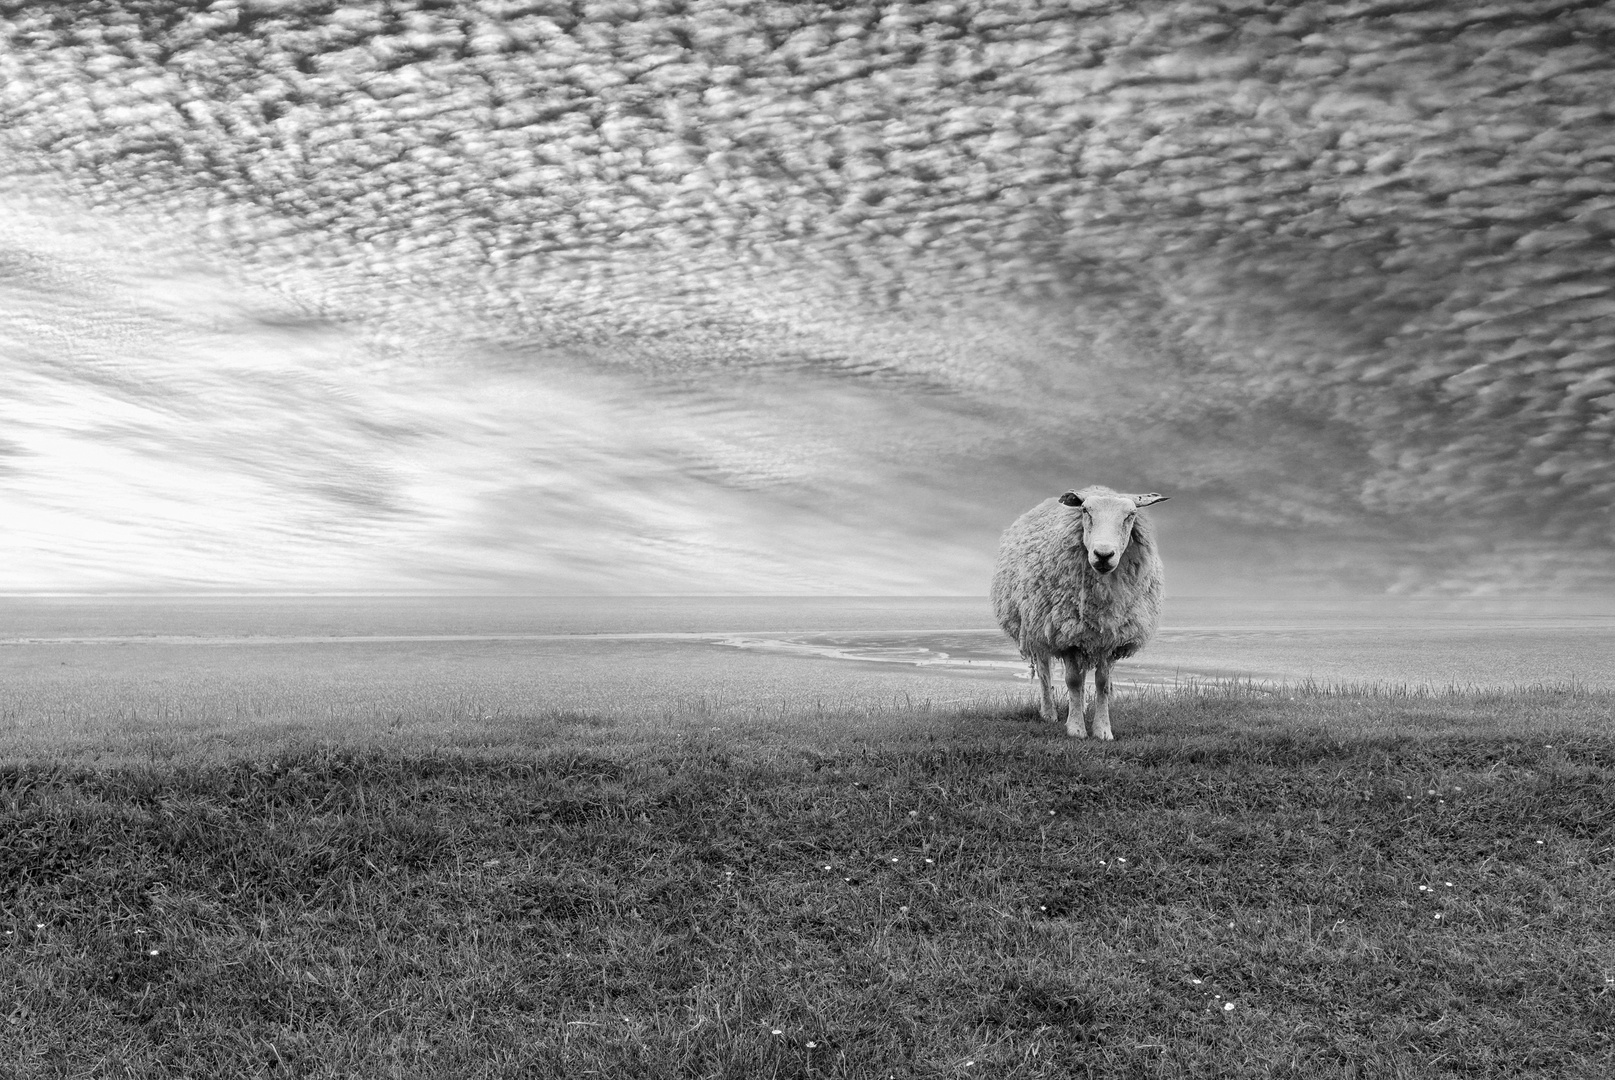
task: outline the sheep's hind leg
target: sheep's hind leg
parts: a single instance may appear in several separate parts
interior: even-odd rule
[[[1051,684],[1050,661],[1049,656],[1038,656],[1031,659],[1032,672],[1037,680],[1040,694],[1039,705],[1039,715],[1044,721],[1055,722],[1059,719],[1058,708],[1053,696]]]
[[[1066,732],[1069,737],[1085,738],[1087,733],[1084,727],[1084,686],[1088,669],[1086,664],[1074,655],[1068,655],[1063,658],[1069,708],[1066,718]]]
[[[1102,741],[1112,741],[1113,737],[1109,717],[1109,708],[1111,696],[1111,662],[1102,660],[1095,665],[1095,707],[1089,730],[1091,736]]]

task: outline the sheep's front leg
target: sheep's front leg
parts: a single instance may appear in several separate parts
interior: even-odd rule
[[[1095,665],[1095,709],[1088,731],[1091,736],[1102,741],[1112,741],[1113,737],[1109,717],[1109,709],[1111,694],[1111,661],[1101,660]]]
[[[1084,727],[1084,688],[1087,672],[1087,666],[1075,656],[1065,656],[1064,660],[1065,678],[1069,707],[1066,719],[1066,731],[1068,736],[1079,738],[1085,737],[1087,733]]]
[[[1059,719],[1058,707],[1053,695],[1050,667],[1050,658],[1046,656],[1036,656],[1031,659],[1031,666],[1039,688],[1039,714],[1044,721],[1055,722]]]

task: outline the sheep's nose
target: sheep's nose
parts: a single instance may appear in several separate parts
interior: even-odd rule
[[[1115,553],[1113,549],[1096,548],[1093,553],[1096,561],[1103,562],[1107,562],[1115,558]]]

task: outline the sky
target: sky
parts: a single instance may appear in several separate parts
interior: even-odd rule
[[[1090,483],[1171,496],[1154,510],[1171,591],[1207,595],[1615,595],[1615,9],[1569,2],[1025,2],[868,3],[235,0],[0,3],[0,592],[167,590],[983,594],[1001,530],[1035,502]]]

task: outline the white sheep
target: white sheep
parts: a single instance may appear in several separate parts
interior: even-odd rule
[[[1111,665],[1137,652],[1151,639],[1158,625],[1164,577],[1151,523],[1139,508],[1167,499],[1159,494],[1126,495],[1102,486],[1091,486],[1044,501],[1017,519],[1003,535],[992,586],[993,607],[999,623],[1031,664],[1040,686],[1040,713],[1046,721],[1060,718],[1050,685],[1050,660],[1057,656],[1063,661],[1069,701],[1065,727],[1069,736],[1112,740],[1109,713]],[[1084,680],[1090,667],[1095,675],[1095,706],[1086,733],[1084,729]]]

